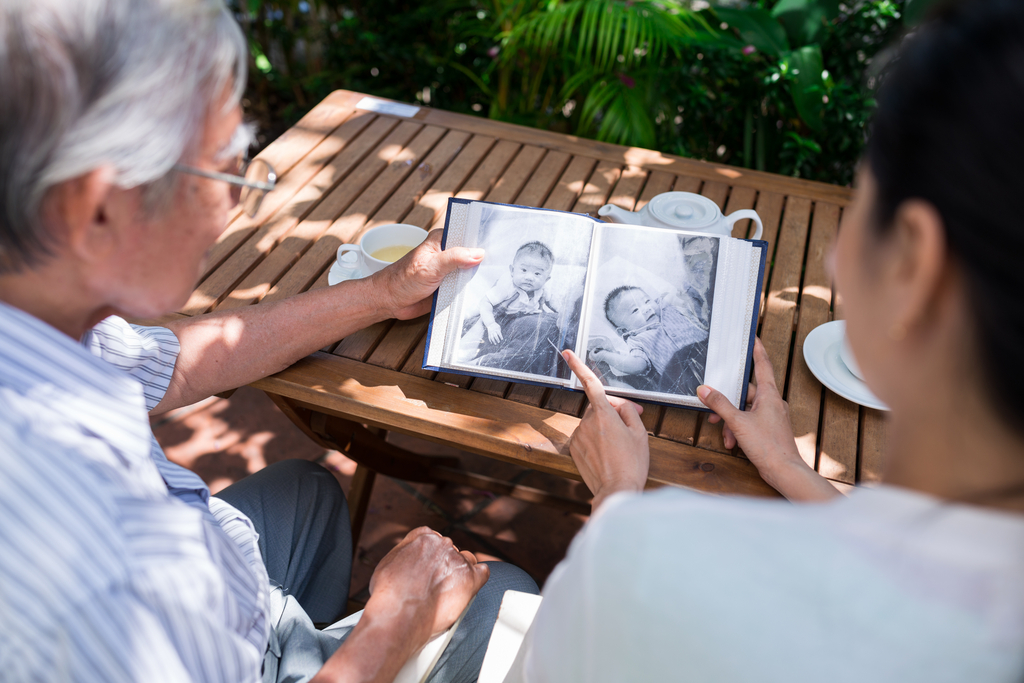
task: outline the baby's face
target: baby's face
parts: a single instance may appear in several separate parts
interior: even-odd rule
[[[658,306],[642,289],[630,289],[623,292],[616,297],[609,308],[609,316],[613,324],[619,329],[625,331],[635,330],[660,321],[660,314]]]
[[[552,266],[551,262],[537,254],[523,254],[515,259],[510,269],[514,286],[531,293],[543,287],[550,277]]]

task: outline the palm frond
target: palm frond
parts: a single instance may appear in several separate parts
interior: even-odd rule
[[[607,81],[601,81],[592,87],[586,97],[582,106],[579,127],[580,132],[589,131],[593,126],[596,118],[609,104],[616,95],[616,88]]]
[[[513,58],[517,49],[529,55],[548,54],[558,52],[575,56],[576,63],[597,66],[607,72],[617,68],[620,53],[631,64],[643,59],[657,61],[682,41],[695,35],[704,27],[699,15],[688,10],[672,9],[676,5],[648,0],[570,0],[548,4],[523,17],[506,36],[507,58]]]

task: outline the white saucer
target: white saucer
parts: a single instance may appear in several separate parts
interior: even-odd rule
[[[890,410],[870,390],[864,382],[851,373],[841,359],[840,352],[845,332],[845,321],[826,322],[813,330],[807,335],[803,345],[803,355],[809,369],[820,382],[837,394],[851,401],[867,407],[885,411]]]
[[[336,259],[331,266],[328,275],[328,284],[332,286],[346,280],[359,279],[367,276],[368,274],[363,273],[362,269],[358,268],[350,270],[342,269]]]

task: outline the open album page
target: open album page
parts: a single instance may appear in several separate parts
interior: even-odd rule
[[[753,304],[760,264],[760,253],[747,241],[644,227],[601,224],[595,243],[584,332],[586,362],[611,393],[703,409],[695,389],[703,383],[716,388],[738,405],[742,395]],[[574,377],[573,388],[580,387]]]
[[[588,285],[588,266],[595,223],[586,216],[478,202],[451,205],[446,246],[478,247],[487,250],[482,264],[446,280],[439,289],[426,365],[486,375],[567,387],[571,373],[559,351],[577,348],[583,303]],[[444,348],[433,337],[443,330]]]

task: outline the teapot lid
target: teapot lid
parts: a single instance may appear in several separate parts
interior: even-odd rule
[[[711,200],[700,195],[687,192],[667,192],[655,196],[648,205],[648,209],[655,218],[666,224],[681,228],[699,228],[708,226],[718,221],[722,215],[717,205]]]

